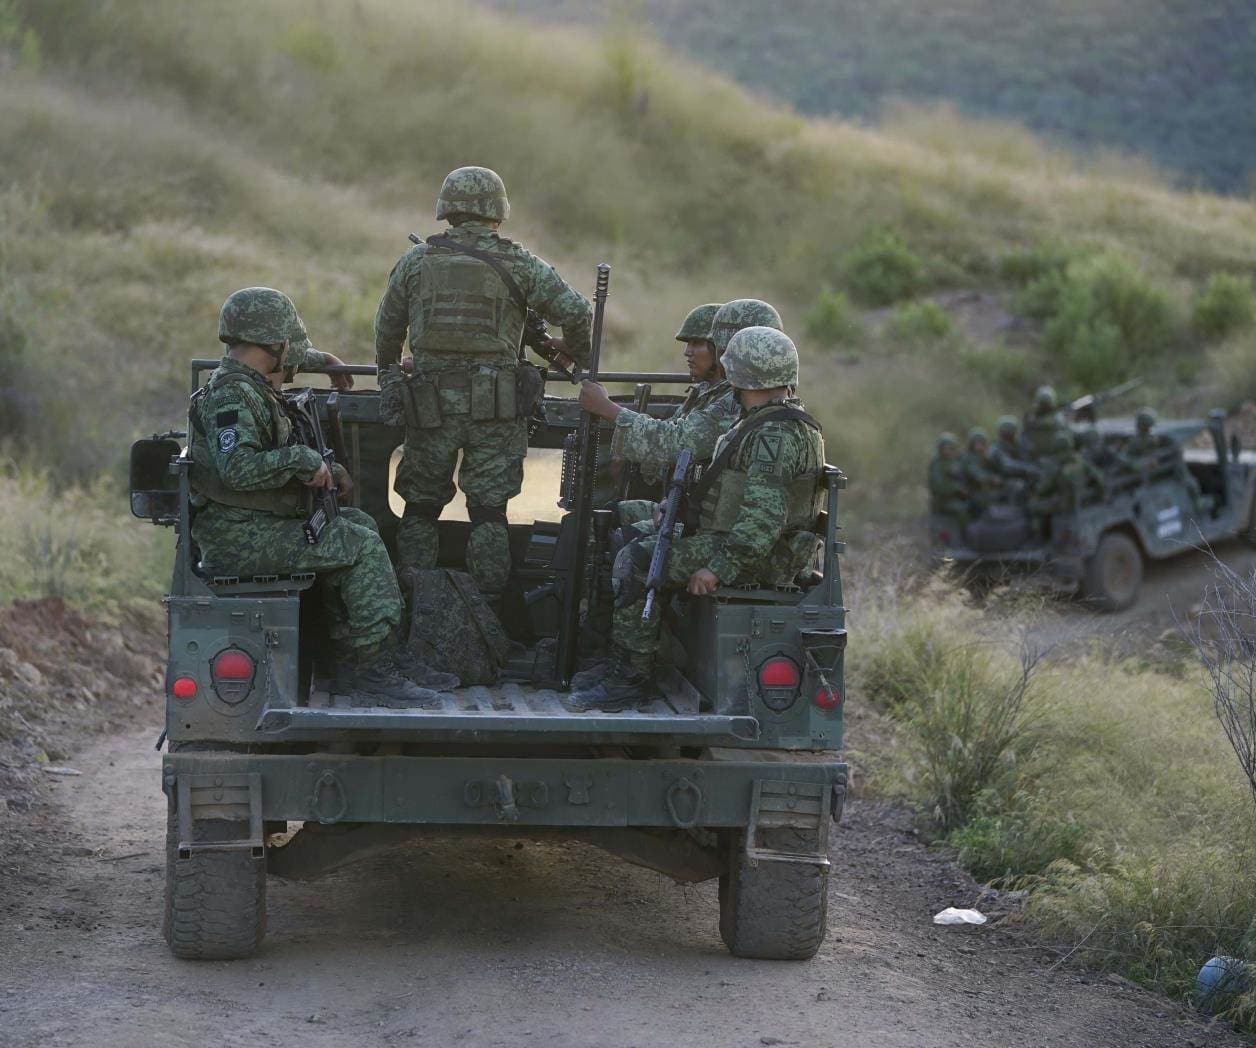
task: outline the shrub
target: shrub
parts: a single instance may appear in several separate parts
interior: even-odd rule
[[[977,797],[967,822],[950,833],[946,841],[957,849],[959,861],[983,882],[998,880],[1010,882],[1021,876],[1039,874],[1061,859],[1077,862],[1082,860],[1086,851],[1087,828],[1066,812],[1062,813],[1054,805],[1043,803],[1042,798],[1031,789],[1022,786],[1009,797],[995,790],[986,791]]]
[[[1177,302],[1124,258],[1110,253],[1076,258],[1061,269],[1048,271],[1024,288],[1018,306],[1026,314],[1044,322],[1043,343],[1050,354],[1063,366],[1067,379],[1086,387],[1109,384],[1127,376],[1129,368],[1158,361],[1181,342],[1185,322]]]
[[[847,296],[839,291],[824,289],[803,316],[804,329],[810,340],[826,348],[858,345],[863,339],[863,328]]]
[[[1048,241],[1033,247],[1011,251],[1000,257],[997,268],[998,274],[1003,280],[1022,287],[1049,275],[1062,273],[1073,260],[1081,256],[1083,252],[1081,248],[1054,241]]]
[[[894,342],[913,348],[920,348],[943,341],[955,333],[955,324],[949,312],[937,302],[927,300],[922,302],[902,304],[895,309],[886,325],[886,336]]]
[[[1215,272],[1209,279],[1203,290],[1197,294],[1192,304],[1192,323],[1198,333],[1211,340],[1221,340],[1238,331],[1248,328],[1256,317],[1256,297],[1249,279],[1232,274]]]
[[[890,230],[881,230],[865,238],[846,258],[843,270],[846,283],[857,298],[869,305],[879,307],[888,306],[918,293],[924,287],[924,267],[920,259],[913,253],[896,233]]]

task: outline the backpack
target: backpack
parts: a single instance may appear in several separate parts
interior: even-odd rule
[[[470,576],[463,572],[447,569],[403,569],[398,577],[409,609],[405,644],[408,650],[433,669],[457,674],[463,686],[497,684],[507,661],[511,643],[501,624]]]

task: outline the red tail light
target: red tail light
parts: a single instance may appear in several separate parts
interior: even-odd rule
[[[194,678],[188,677],[179,677],[174,680],[171,685],[171,693],[175,699],[188,700],[194,699],[197,693],[197,684]]]
[[[842,705],[843,697],[840,691],[832,686],[820,688],[813,697],[813,704],[819,709],[827,712],[837,709]]]
[[[775,656],[764,662],[759,668],[758,679],[760,694],[765,705],[778,712],[786,709],[796,701],[801,681],[801,675],[798,665],[790,658],[783,656]]]
[[[238,649],[232,648],[225,650],[215,657],[211,666],[211,674],[215,692],[222,701],[232,704],[242,701],[251,690],[256,667],[252,658],[246,653]]]

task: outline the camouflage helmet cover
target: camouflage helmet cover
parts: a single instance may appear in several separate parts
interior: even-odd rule
[[[259,345],[272,345],[289,340],[297,340],[305,336],[305,329],[295,308],[288,296],[274,289],[265,287],[252,287],[239,290],[228,296],[220,311],[219,340],[227,344],[248,343]]]
[[[1034,402],[1036,408],[1040,411],[1046,411],[1055,410],[1057,405],[1057,400],[1056,393],[1053,387],[1045,385],[1038,388],[1035,395]]]
[[[494,221],[504,221],[509,217],[510,207],[503,181],[497,173],[488,168],[473,166],[457,168],[446,176],[438,197],[436,212],[436,220],[443,220],[453,215],[462,214],[474,216]]]
[[[984,428],[978,427],[972,427],[967,434],[967,443],[970,448],[975,441],[980,440],[988,443],[988,436]]]
[[[677,341],[684,342],[710,340],[712,322],[717,312],[721,307],[722,303],[709,303],[694,308],[686,316],[675,336]]]
[[[783,331],[783,323],[779,313],[773,306],[761,300],[753,299],[739,299],[723,304],[712,317],[710,338],[718,354],[723,354],[728,347],[733,336],[741,330],[757,326]]]
[[[940,450],[945,447],[958,447],[959,442],[957,437],[953,434],[949,432],[943,432],[938,437],[936,443],[937,449]]]
[[[1158,420],[1156,412],[1151,407],[1145,406],[1137,411],[1135,418],[1136,426],[1140,429],[1145,429],[1149,430],[1155,426]]]
[[[1010,433],[1014,434],[1019,429],[1019,422],[1014,416],[1006,415],[1000,417],[997,422],[996,431],[999,435]]]
[[[737,331],[728,342],[722,361],[727,379],[734,388],[745,390],[762,390],[797,386],[799,374],[799,360],[797,350],[792,340],[778,328],[755,324]]]

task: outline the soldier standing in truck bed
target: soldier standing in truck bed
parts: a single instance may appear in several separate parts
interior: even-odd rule
[[[284,572],[316,572],[321,582],[337,658],[333,692],[349,694],[356,705],[413,706],[436,700],[436,693],[417,686],[416,678],[440,688],[458,686],[457,677],[432,673],[395,649],[393,632],[401,619],[400,595],[389,557],[372,518],[360,510],[345,508],[327,525],[316,545],[307,543],[303,523],[309,512],[309,489],[336,486],[347,492],[352,480],[338,463],[334,476],[316,449],[292,441],[292,425],[278,391],[286,372],[313,361],[300,318],[288,296],[270,288],[254,287],[232,293],[221,308],[219,338],[229,349],[190,406],[191,442],[192,535],[200,550],[202,567],[207,575],[246,577]]]
[[[586,299],[567,285],[551,265],[496,232],[510,211],[501,177],[485,167],[463,167],[449,173],[440,191],[435,216],[450,223],[445,233],[413,246],[394,266],[375,318],[375,344],[384,419],[406,421],[405,451],[394,486],[407,505],[397,533],[398,559],[403,567],[432,568],[438,564],[438,518],[455,493],[454,474],[460,450],[463,458],[457,481],[465,495],[471,527],[465,554],[466,568],[489,599],[499,597],[510,571],[506,503],[521,491],[528,419],[543,390],[536,369],[522,365],[520,349],[527,307],[564,330],[559,350],[570,360],[585,362],[590,350],[590,306]],[[398,366],[407,332],[414,359],[414,375],[407,379]]]
[[[742,419],[717,442],[713,459],[689,494],[696,518],[696,530],[676,540],[666,569],[669,586],[686,588],[693,596],[710,596],[720,585],[789,585],[814,558],[818,539],[813,531],[822,500],[820,482],[824,466],[824,443],[819,424],[805,412],[794,393],[798,383],[798,353],[789,337],[772,327],[754,326],[734,334],[723,356],[724,369],[742,410]],[[644,622],[645,582],[656,538],[642,535],[622,548],[616,557],[613,572],[615,603],[611,660],[575,675],[571,702],[578,708],[614,711],[651,699],[661,624],[657,614]]]

